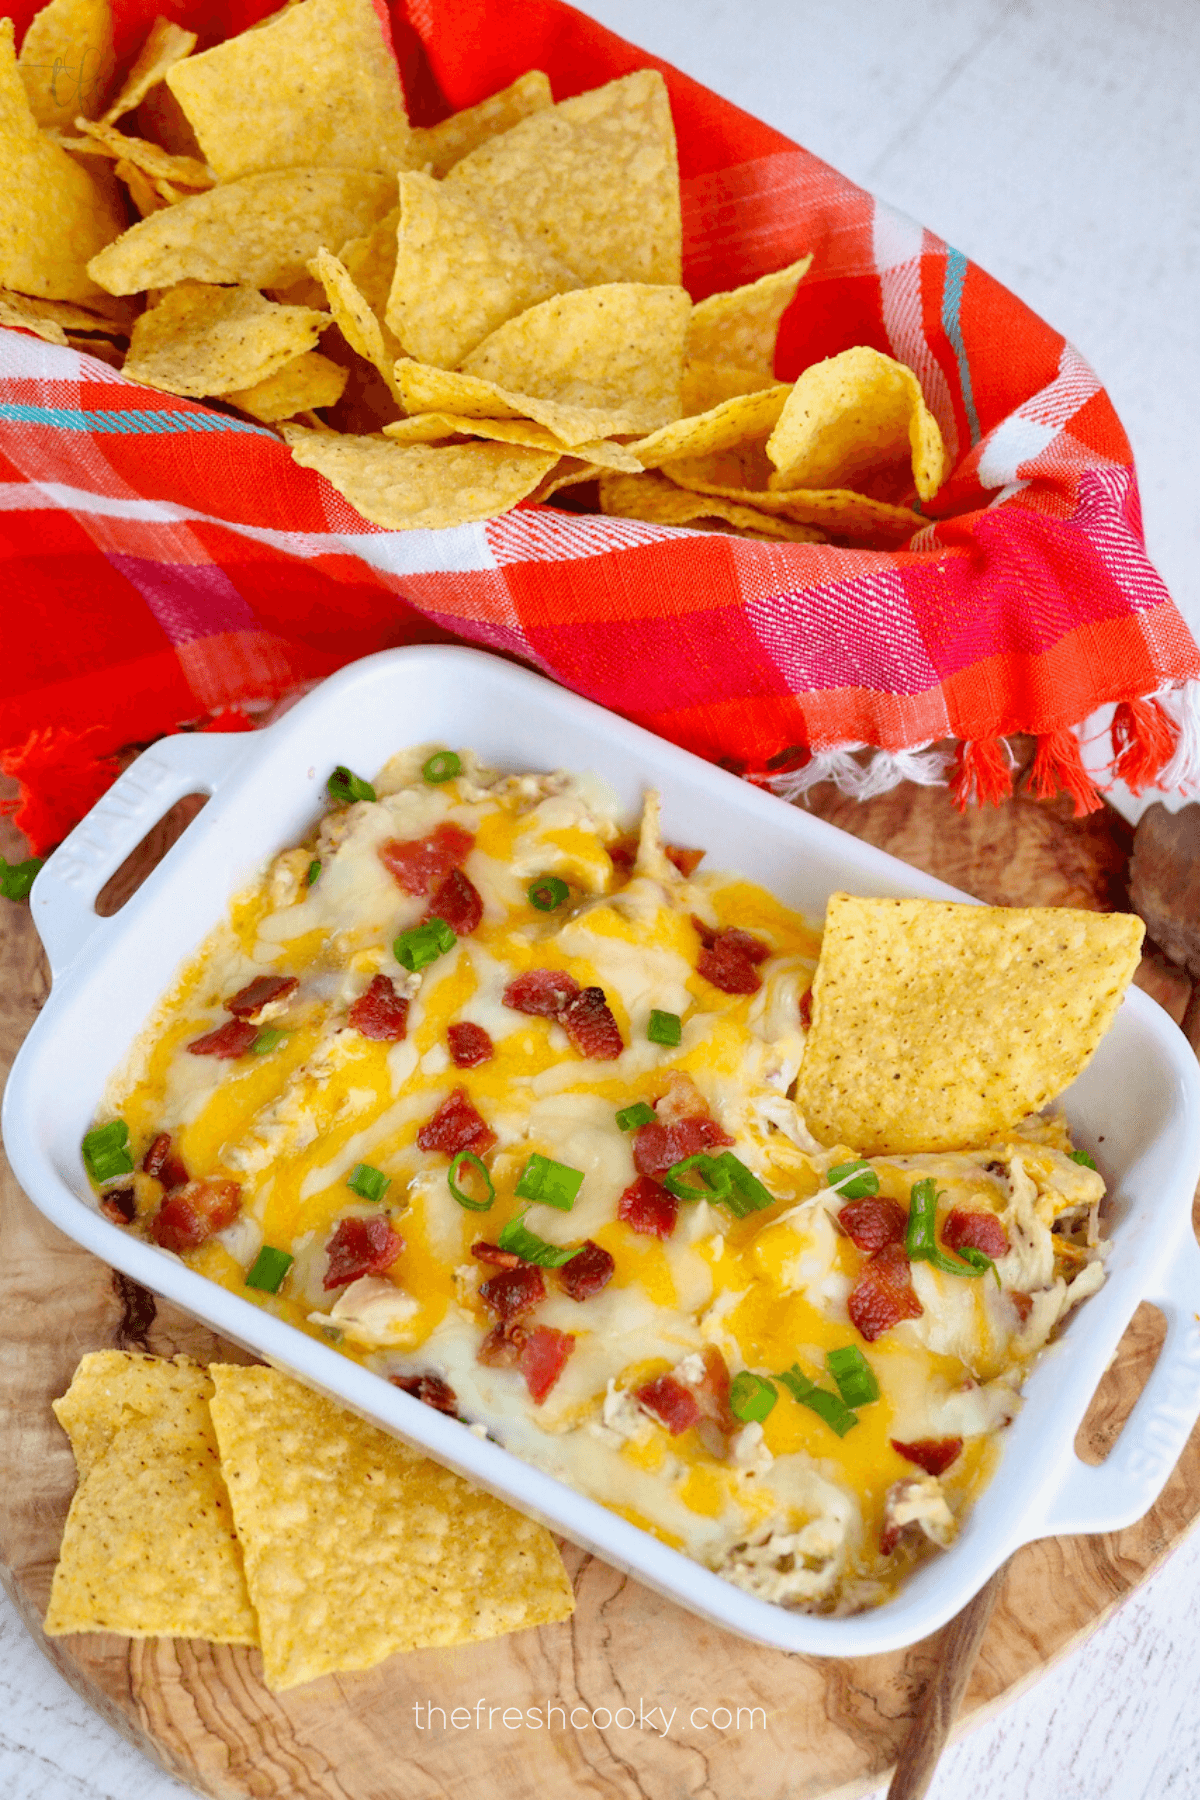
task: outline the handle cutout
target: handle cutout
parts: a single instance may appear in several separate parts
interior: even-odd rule
[[[103,918],[113,917],[123,907],[181,836],[209,799],[206,793],[194,792],[181,797],[146,833],[100,890],[94,904],[94,913]]]
[[[1103,1464],[1113,1449],[1158,1360],[1166,1334],[1166,1320],[1160,1309],[1148,1302],[1142,1302],[1134,1314],[1094,1395],[1074,1440],[1074,1449],[1080,1460],[1093,1468]]]

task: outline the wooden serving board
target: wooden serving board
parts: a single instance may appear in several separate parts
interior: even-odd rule
[[[167,1772],[222,1800],[417,1800],[502,1787],[511,1800],[682,1800],[701,1791],[717,1800],[849,1800],[879,1783],[893,1762],[938,1654],[937,1636],[899,1654],[849,1661],[812,1659],[755,1647],[706,1624],[568,1545],[563,1550],[576,1585],[577,1609],[571,1621],[477,1646],[396,1656],[371,1673],[326,1679],[276,1698],[262,1686],[258,1652],[161,1639],[133,1641],[101,1633],[47,1641],[40,1630],[75,1474],[70,1449],[50,1410],[84,1352],[114,1346],[244,1361],[244,1355],[74,1246],[41,1218],[3,1167],[0,1219],[0,1311],[8,1338],[0,1369],[0,1576],[34,1635],[69,1683]],[[1112,812],[1074,823],[1063,804],[1023,801],[959,818],[944,791],[905,787],[862,807],[827,788],[814,795],[815,811],[992,902],[1124,905],[1130,829]],[[1013,1558],[962,1709],[963,1725],[1006,1700],[1093,1627],[1163,1559],[1193,1523],[1200,1501],[1200,1432],[1195,1434],[1152,1513],[1118,1535],[1038,1542]],[[10,1060],[47,992],[48,975],[27,909],[0,903],[0,1054]],[[1112,1443],[1158,1352],[1162,1320],[1142,1307],[1077,1440],[1081,1453],[1098,1462]],[[1188,977],[1151,951],[1140,978],[1179,1021],[1192,993]]]

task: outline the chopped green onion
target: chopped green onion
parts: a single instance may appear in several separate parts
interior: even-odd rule
[[[769,1380],[749,1370],[742,1370],[735,1377],[730,1388],[730,1407],[736,1417],[744,1422],[760,1422],[768,1416],[777,1401],[777,1390]]]
[[[569,889],[566,883],[557,877],[549,876],[537,880],[528,888],[527,895],[530,904],[540,911],[549,912],[555,910],[569,898]]]
[[[551,1268],[561,1267],[581,1253],[583,1246],[563,1247],[552,1245],[525,1227],[522,1214],[509,1221],[502,1229],[497,1240],[499,1248],[519,1256],[523,1261]]]
[[[843,1437],[859,1422],[856,1414],[847,1407],[841,1397],[819,1386],[804,1374],[796,1364],[789,1371],[777,1372],[776,1377],[798,1402],[819,1415],[839,1437]]]
[[[44,858],[31,857],[19,863],[11,864],[0,855],[0,895],[15,902],[27,897],[37,874],[43,865]]]
[[[854,1408],[877,1401],[880,1396],[880,1388],[874,1372],[857,1346],[851,1345],[827,1353],[825,1360],[827,1369],[836,1382],[841,1397],[847,1406]]]
[[[656,1116],[653,1108],[645,1102],[637,1102],[617,1112],[616,1122],[620,1130],[624,1132],[655,1122]]]
[[[365,1163],[360,1163],[355,1166],[346,1183],[350,1189],[368,1201],[380,1202],[391,1183],[391,1178],[378,1169]]]
[[[1070,1160],[1079,1165],[1095,1171],[1098,1167],[1090,1154],[1082,1149],[1068,1153]]]
[[[827,1182],[830,1188],[838,1188],[844,1198],[853,1199],[876,1196],[879,1191],[879,1179],[873,1168],[863,1159],[855,1159],[830,1169],[827,1174]]]
[[[732,1181],[728,1170],[722,1167],[719,1161],[703,1151],[681,1160],[670,1167],[659,1179],[668,1192],[685,1201],[712,1200],[730,1200],[732,1193]],[[683,1180],[684,1172],[695,1169],[704,1185]]]
[[[447,1173],[448,1184],[452,1195],[459,1205],[470,1211],[481,1212],[489,1210],[495,1198],[495,1190],[488,1171],[479,1156],[469,1150],[462,1150],[454,1158]],[[458,1176],[463,1167],[468,1164],[478,1173],[486,1188],[486,1198],[481,1200],[473,1198],[458,1185]]]
[[[537,1153],[532,1153],[514,1189],[517,1196],[566,1211],[571,1210],[584,1178],[583,1172],[547,1158]]]
[[[424,764],[422,772],[425,782],[435,785],[440,785],[456,777],[461,771],[461,758],[453,751],[444,751],[433,754]]]
[[[261,1055],[271,1051],[287,1037],[287,1032],[271,1026],[261,1028],[251,1043],[249,1049],[252,1054]]]
[[[447,922],[435,916],[399,935],[392,948],[397,961],[411,972],[419,972],[452,948],[456,941],[456,935]]]
[[[647,1029],[647,1037],[650,1042],[669,1047],[674,1047],[680,1045],[682,1032],[682,1021],[680,1015],[652,1008]]]
[[[357,801],[375,801],[377,797],[372,785],[356,775],[344,765],[338,765],[327,780],[327,791],[331,799],[340,804],[347,805]]]
[[[264,1245],[260,1250],[251,1268],[245,1278],[245,1286],[273,1294],[278,1292],[286,1275],[294,1260],[293,1256],[282,1249]]]
[[[321,859],[313,859],[309,864],[306,876],[306,885],[311,887],[316,881],[321,873],[322,865]]]
[[[775,1197],[732,1152],[727,1150],[714,1160],[717,1167],[729,1176],[731,1191],[720,1197],[736,1218],[746,1217],[749,1213],[767,1208],[775,1203]]]
[[[937,1205],[938,1196],[934,1180],[928,1177],[911,1188],[909,1217],[906,1230],[905,1249],[911,1261],[925,1261],[940,1272],[968,1278],[978,1277],[995,1268],[992,1259],[975,1247],[966,1246],[952,1257],[938,1245],[936,1239]]]
[[[128,1149],[128,1127],[123,1119],[117,1118],[106,1125],[89,1131],[82,1140],[82,1155],[89,1175],[94,1183],[100,1185],[119,1176],[132,1172],[134,1165]]]

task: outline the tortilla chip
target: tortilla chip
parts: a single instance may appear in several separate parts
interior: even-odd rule
[[[395,375],[406,411],[413,415],[431,412],[482,419],[533,420],[545,426],[565,450],[626,429],[624,412],[581,407],[567,407],[526,394],[508,393],[491,383],[456,372],[435,369],[407,358],[396,364]]]
[[[385,331],[339,259],[323,248],[309,263],[309,271],[323,286],[332,316],[349,346],[377,369],[399,404],[393,371],[400,347],[389,331],[385,341]]]
[[[450,169],[445,182],[458,193],[470,198],[494,223],[539,246],[573,270],[580,286],[626,281],[677,286],[681,280],[681,217],[675,137],[665,83],[657,71],[644,69],[528,117],[508,131],[484,143]]]
[[[117,160],[133,164],[153,179],[168,181],[180,188],[201,191],[214,187],[214,177],[206,165],[193,158],[173,155],[149,140],[127,136],[103,121],[90,122],[81,116],[76,122],[77,128],[83,132],[87,141],[84,147],[97,150]]]
[[[181,104],[208,161],[222,181],[287,168],[353,169],[390,175],[410,165],[409,132],[395,59],[371,0],[305,0],[257,30],[248,31],[175,65],[166,75],[167,85]],[[343,242],[362,228],[352,228],[326,242]]]
[[[64,346],[68,341],[65,328],[69,327],[77,333],[112,333],[112,323],[90,313],[83,308],[64,301],[39,299],[0,289],[0,324],[23,328],[50,342]]]
[[[108,1351],[84,1358],[74,1382],[54,1408],[70,1437],[81,1477],[66,1522],[45,1625],[47,1635],[108,1630],[139,1638],[160,1635],[204,1638],[217,1643],[258,1644],[257,1622],[251,1606],[208,1407],[213,1384],[204,1370],[185,1361],[169,1362]]]
[[[121,161],[114,164],[114,172],[126,187],[134,207],[141,218],[147,217],[173,202],[159,192],[156,186],[144,172],[132,164]]]
[[[170,393],[196,398],[247,388],[272,375],[316,344],[320,331],[331,323],[325,313],[273,304],[252,287],[222,288],[186,281],[171,289],[160,302],[140,316],[133,328],[125,371],[128,378]]]
[[[219,397],[266,424],[293,418],[312,409],[332,406],[340,399],[347,382],[346,371],[315,350],[299,355],[274,374],[244,389],[223,393]]]
[[[35,15],[24,37],[18,65],[33,116],[39,125],[65,127],[80,113],[92,120],[102,111],[115,68],[111,0],[52,0]]]
[[[185,30],[160,15],[156,19],[140,48],[116,98],[103,113],[103,123],[111,124],[140,105],[152,87],[162,80],[168,69],[191,53],[197,40],[196,34]]]
[[[925,404],[919,382],[911,369],[871,348],[858,346],[806,369],[794,385],[791,398],[767,444],[767,452],[777,471],[769,484],[774,488],[858,489],[872,477],[910,459],[918,496],[927,501],[937,492],[948,469],[941,431]]]
[[[760,391],[775,385],[774,377],[737,367],[731,364],[694,359],[685,355],[681,394],[682,411],[685,418],[709,411],[731,398]]]
[[[1110,1024],[1138,963],[1145,926],[1132,915],[1052,908],[1009,909],[922,900],[862,899],[839,893],[830,898],[812,996],[812,1022],[800,1070],[797,1104],[813,1134],[827,1146],[843,1144],[869,1155],[958,1149],[988,1144],[1058,1096],[1085,1067]]]
[[[482,520],[506,512],[532,491],[558,458],[523,447],[492,443],[442,447],[397,444],[384,437],[336,435],[287,425],[281,429],[298,464],[319,471],[365,519],[394,530],[436,528]]]
[[[135,224],[91,262],[89,273],[110,293],[127,294],[191,279],[212,283],[242,283],[258,287],[285,287],[305,275],[307,262],[322,245],[366,232],[392,203],[393,183],[386,178],[353,170],[291,169],[246,177],[195,196]]]
[[[431,443],[456,435],[474,436],[488,440],[522,445],[560,455],[562,445],[546,427],[526,420],[493,420],[441,413],[421,413],[383,426],[384,435],[402,443]],[[577,452],[595,465],[634,474],[641,472],[641,465],[625,446],[606,440],[596,440],[579,446]]]
[[[689,328],[687,355],[693,361],[730,365],[773,381],[779,324],[812,260],[812,254],[751,284],[711,296],[695,305]]]
[[[262,1639],[264,1682],[276,1693],[328,1673],[372,1668],[399,1650],[474,1642],[566,1618],[574,1608],[571,1587],[554,1541],[545,1529],[277,1370],[215,1364],[212,1414]]]
[[[385,330],[385,343],[391,335],[386,326],[385,315],[393,281],[397,252],[397,237],[400,215],[399,206],[394,206],[367,234],[349,240],[343,244],[337,254],[350,277]]]
[[[467,195],[422,173],[400,175],[401,214],[392,285],[386,311],[387,324],[409,354],[435,367],[454,368],[502,324],[544,300],[580,285],[569,269],[534,240],[521,239]]]
[[[528,116],[553,104],[549,78],[541,70],[529,70],[510,85],[473,106],[453,114],[434,127],[414,129],[412,133],[410,167],[427,170],[439,180],[458,162],[481,144],[510,129]]]
[[[824,534],[809,527],[797,525],[725,499],[687,492],[655,472],[638,475],[607,473],[600,478],[601,510],[607,515],[680,526],[703,520],[723,521],[759,538],[797,542],[826,542]]]
[[[744,446],[707,456],[664,463],[661,472],[678,485],[695,492],[714,495],[815,528],[850,543],[892,549],[906,541],[927,522],[914,512],[846,490],[795,490],[779,493],[733,481],[710,480],[711,476],[730,472],[728,466]],[[753,447],[761,456],[761,446]]]
[[[732,448],[744,442],[759,440],[774,427],[791,391],[787,385],[775,385],[758,391],[726,400],[707,412],[679,419],[629,447],[637,456],[643,468],[656,468],[669,461],[698,456]]]

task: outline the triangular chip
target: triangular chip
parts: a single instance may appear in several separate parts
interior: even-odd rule
[[[777,472],[771,479],[772,488],[858,489],[866,482],[909,460],[918,495],[926,501],[936,493],[946,475],[947,461],[940,429],[926,406],[919,382],[911,369],[869,347],[858,346],[806,369],[794,385],[791,398],[766,446]]]
[[[346,370],[317,351],[308,351],[297,357],[275,373],[245,389],[226,392],[220,395],[222,399],[264,423],[273,423],[336,404],[341,397],[347,382]]]
[[[580,285],[572,272],[537,241],[521,238],[468,195],[422,173],[400,176],[401,214],[392,287],[386,314],[389,327],[411,356],[434,366],[454,368],[498,327],[541,301]]]
[[[327,168],[355,169],[389,174],[409,165],[409,132],[395,59],[372,0],[304,0],[259,29],[247,31],[173,67],[165,78],[192,125],[206,158],[223,182],[269,170]]]
[[[386,324],[385,315],[394,275],[400,209],[395,205],[367,234],[350,239],[337,252],[340,261],[381,324]]]
[[[867,1155],[952,1150],[986,1145],[1058,1096],[1085,1067],[1108,1028],[1137,966],[1145,927],[1136,916],[1054,908],[1010,909],[912,899],[862,899],[839,893],[830,898],[812,996],[812,1017],[795,1099],[811,1131],[824,1145],[844,1145]]]
[[[641,70],[532,115],[473,151],[450,170],[446,183],[470,198],[497,223],[546,250],[573,270],[582,286],[624,281],[674,285],[681,281],[681,214],[675,137],[665,82],[657,71]]]
[[[170,196],[159,192],[158,187],[144,171],[131,163],[122,160],[114,163],[114,173],[127,189],[131,201],[140,218],[145,218],[175,202]]]
[[[774,386],[726,400],[705,413],[679,419],[629,446],[645,469],[656,468],[669,461],[730,449],[744,442],[762,439],[776,423],[790,392],[787,385]]]
[[[140,315],[133,328],[125,372],[129,379],[178,395],[199,398],[250,386],[269,377],[316,344],[320,331],[331,323],[328,314],[299,307],[280,306],[264,298],[256,289],[215,287],[189,281],[170,289],[158,304]]]
[[[607,515],[680,526],[706,520],[723,521],[741,531],[766,539],[796,542],[825,542],[823,533],[727,500],[685,491],[654,471],[638,475],[607,473],[600,478],[601,510]]]
[[[214,1365],[212,1413],[262,1638],[264,1680],[276,1693],[327,1673],[371,1668],[396,1651],[473,1642],[563,1619],[573,1610],[573,1595],[558,1550],[546,1529],[277,1370]]]
[[[212,283],[243,283],[259,287],[284,287],[304,276],[308,259],[323,245],[365,233],[390,207],[395,188],[388,178],[353,170],[292,169],[250,176],[197,195],[137,223],[91,262],[89,273],[110,293],[127,294],[191,279]]]
[[[685,355],[681,392],[682,414],[687,417],[706,412],[734,397],[760,391],[775,386],[774,376],[740,368],[726,362],[712,362]]]
[[[776,345],[780,321],[813,260],[811,255],[738,289],[714,294],[695,306],[689,327],[687,354],[690,360],[731,365],[773,381]]]
[[[310,273],[323,285],[332,316],[350,347],[375,367],[399,403],[393,370],[400,348],[393,336],[379,321],[340,260],[323,247],[309,263]]]
[[[668,462],[662,466],[662,473],[681,486],[695,492],[714,495],[810,526],[852,543],[891,549],[907,541],[926,522],[913,511],[846,490],[800,490],[773,492],[737,481],[738,468],[727,465],[739,455],[741,446],[711,455]],[[711,479],[729,473],[734,474],[734,480]],[[761,457],[761,446],[753,447]]]
[[[103,122],[112,124],[141,104],[152,87],[162,80],[168,69],[191,53],[197,40],[195,33],[187,31],[160,15],[156,18],[129,71],[116,98],[104,112]]]
[[[67,343],[67,328],[78,334],[91,333],[113,335],[116,329],[113,322],[92,314],[81,307],[65,301],[38,299],[0,289],[0,324],[18,327],[31,331],[46,341],[63,345]]]
[[[190,157],[174,155],[151,141],[126,135],[103,121],[91,122],[81,116],[76,122],[77,128],[83,132],[90,146],[117,160],[133,164],[154,180],[164,180],[182,188],[203,191],[215,185],[213,175],[206,165]]]
[[[389,529],[431,529],[478,521],[508,511],[535,488],[558,457],[519,446],[488,442],[446,447],[398,444],[384,437],[340,435],[284,425],[283,434],[297,463],[320,472],[364,518]]]
[[[455,113],[435,126],[412,130],[411,166],[428,172],[440,179],[458,162],[481,144],[510,129],[526,117],[553,104],[549,78],[541,70],[529,70],[508,86],[471,107]]]
[[[384,435],[402,443],[431,443],[456,435],[473,436],[492,441],[521,445],[561,455],[561,442],[544,426],[528,420],[482,419],[443,413],[420,413],[383,426]],[[599,466],[635,474],[640,472],[641,465],[625,446],[608,440],[593,440],[577,446],[577,454]]]
[[[638,429],[629,420],[637,415],[625,408],[602,408],[564,405],[527,394],[511,393],[477,377],[433,368],[411,360],[400,360],[394,372],[408,414],[435,412],[481,419],[534,420],[547,428],[564,449],[573,449],[611,434],[631,434]]]
[[[33,17],[23,41],[18,65],[32,113],[40,126],[67,128],[79,113],[92,120],[102,112],[115,67],[111,0],[52,0]]]

